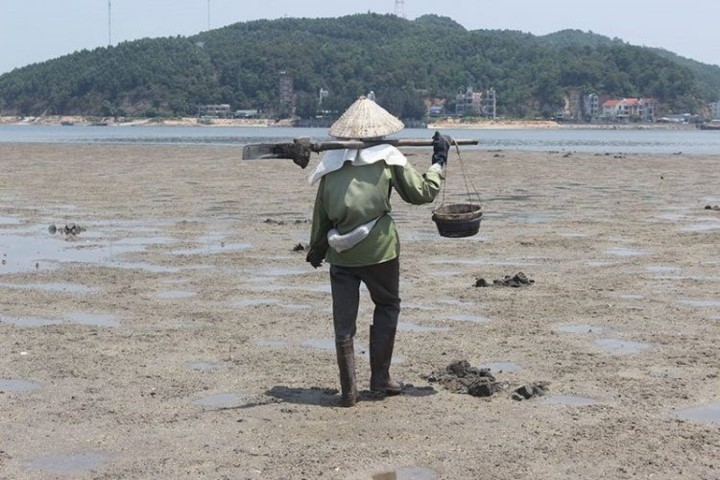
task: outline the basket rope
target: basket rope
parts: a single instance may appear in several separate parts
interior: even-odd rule
[[[474,192],[476,198],[479,204],[481,204],[480,196],[471,179],[467,173],[462,157],[459,145],[455,140],[451,138],[452,142],[454,145],[461,171],[463,176],[468,202],[472,202],[471,194]],[[439,206],[443,206],[445,204],[446,184],[449,171],[449,162],[447,160],[445,168],[446,170],[445,178],[443,178],[441,182],[442,198]],[[436,197],[433,209],[434,211],[437,207],[438,197]]]

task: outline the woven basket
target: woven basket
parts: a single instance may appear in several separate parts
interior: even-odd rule
[[[432,219],[436,224],[439,234],[444,237],[450,237],[455,238],[472,236],[478,233],[482,216],[481,206],[478,204],[465,203],[459,204],[442,205],[433,211]]]

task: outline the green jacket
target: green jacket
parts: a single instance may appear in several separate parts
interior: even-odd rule
[[[341,168],[322,177],[318,188],[314,209],[311,233],[310,248],[325,253],[325,261],[333,265],[354,267],[378,264],[398,257],[400,249],[399,240],[394,221],[389,214],[391,210],[390,199],[391,188],[395,189],[404,201],[417,205],[432,202],[440,190],[443,173],[436,168],[431,168],[422,176],[408,163],[404,166],[388,166],[383,160],[369,165],[355,166],[348,162]],[[328,245],[327,232],[335,227],[342,235],[359,226],[381,216],[368,236],[354,247],[339,253]]]

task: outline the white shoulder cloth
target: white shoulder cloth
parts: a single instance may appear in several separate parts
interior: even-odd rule
[[[407,159],[398,149],[391,145],[383,144],[359,150],[355,149],[331,150],[326,152],[320,162],[312,173],[307,179],[311,185],[321,179],[324,175],[340,169],[347,161],[352,162],[352,165],[357,166],[369,165],[380,161],[384,161],[389,165],[405,166],[407,163]]]

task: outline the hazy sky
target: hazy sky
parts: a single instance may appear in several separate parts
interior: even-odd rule
[[[83,50],[140,38],[188,35],[242,21],[284,17],[334,17],[356,13],[394,13],[396,4],[404,4],[405,15],[409,20],[430,13],[450,17],[468,29],[508,29],[540,34],[571,28],[619,38],[631,44],[665,48],[680,55],[720,66],[720,0],[550,0],[376,0],[260,0],[0,0],[0,74],[19,67]]]

